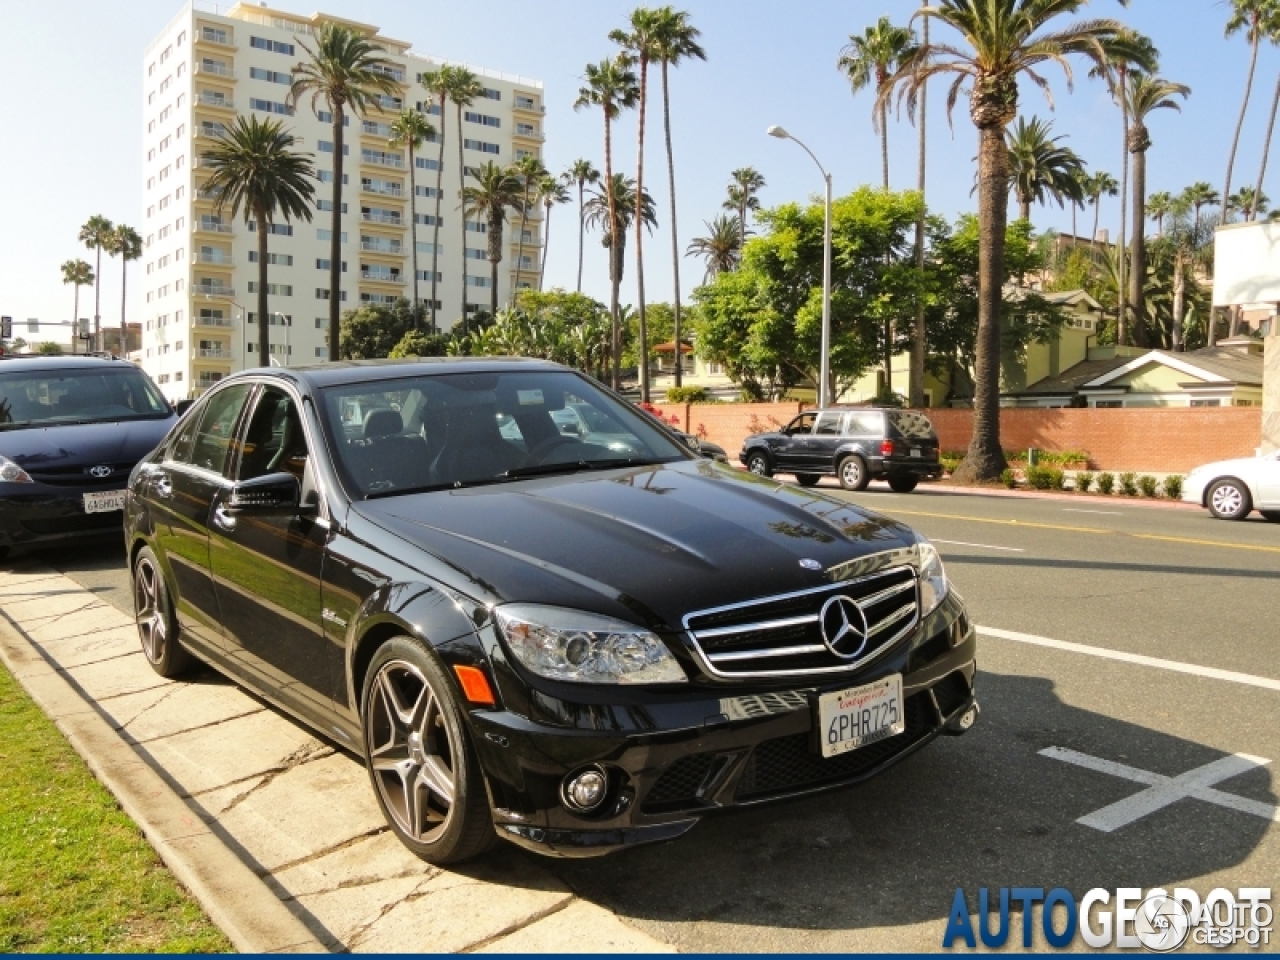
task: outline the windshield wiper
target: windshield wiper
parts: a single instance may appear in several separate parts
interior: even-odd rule
[[[653,465],[672,461],[647,458],[609,458],[611,459],[582,460],[534,465],[509,469],[503,476],[510,479],[594,470],[608,469],[617,467]]]

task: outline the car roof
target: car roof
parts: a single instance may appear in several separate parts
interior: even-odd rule
[[[75,369],[114,366],[120,369],[141,369],[130,362],[110,355],[55,355],[33,354],[6,354],[0,358],[0,372]]]
[[[270,377],[304,383],[312,387],[323,387],[434,375],[510,372],[514,369],[533,371],[571,371],[568,367],[545,360],[516,357],[434,357],[429,358],[356,360],[328,362],[285,367],[256,368],[239,372],[223,380],[231,380],[241,376]]]

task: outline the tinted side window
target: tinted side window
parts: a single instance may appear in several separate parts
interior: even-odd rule
[[[890,422],[902,437],[912,439],[933,439],[935,435],[931,422],[925,415],[911,411],[891,411],[889,415]]]
[[[806,434],[810,433],[813,427],[817,415],[813,413],[805,413],[795,418],[787,427],[785,431],[788,435]]]
[[[179,463],[190,463],[195,434],[204,410],[194,410],[185,420],[182,426],[176,434],[169,447],[166,458],[171,461]]]
[[[839,413],[829,412],[820,414],[817,418],[814,430],[814,435],[821,435],[834,436],[840,434],[841,421],[843,415]]]
[[[301,479],[307,463],[308,450],[297,406],[289,394],[275,387],[267,387],[262,391],[244,434],[244,442],[239,465],[237,478],[242,481],[273,473],[288,472]]]
[[[883,431],[883,424],[882,415],[874,412],[857,412],[849,414],[846,433],[853,436],[870,435],[880,435]]]
[[[190,463],[195,466],[218,473],[224,471],[234,438],[234,431],[251,389],[250,384],[238,384],[218,392],[207,404],[194,437]]]

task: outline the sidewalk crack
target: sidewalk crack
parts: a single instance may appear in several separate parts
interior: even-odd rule
[[[374,828],[312,853],[273,867],[271,873],[277,874],[311,862],[387,832],[389,828],[383,824]],[[357,881],[344,881],[331,889],[338,889],[348,886],[362,885],[369,881],[361,880]],[[379,880],[390,879],[394,877],[381,875],[373,879]],[[402,874],[402,876],[408,876],[413,874]],[[329,892],[325,890],[316,892]]]
[[[475,943],[461,949],[459,953],[472,953],[558,913],[568,908],[577,898],[570,893],[562,901],[534,914],[527,918]]]
[[[278,777],[306,763],[332,755],[337,752],[332,748],[325,746],[316,741],[300,747],[287,756],[276,766],[266,772],[258,783],[233,798],[218,814],[218,818],[223,817],[250,796],[268,786]]]

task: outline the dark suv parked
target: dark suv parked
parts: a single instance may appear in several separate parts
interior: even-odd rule
[[[896,493],[911,492],[920,480],[941,478],[938,439],[928,418],[917,411],[873,408],[835,409],[802,412],[781,430],[747,437],[738,459],[753,473],[764,476],[791,472],[802,486],[814,486],[823,475],[835,475],[846,490],[863,490],[872,479],[885,479]]]

